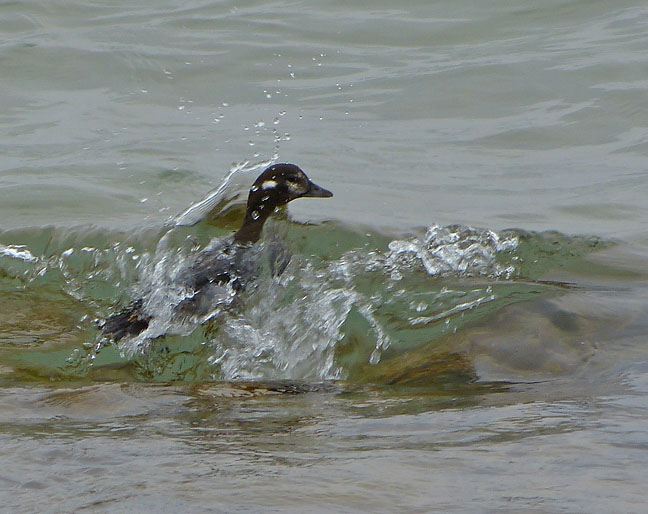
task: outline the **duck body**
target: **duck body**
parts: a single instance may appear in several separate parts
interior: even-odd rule
[[[276,164],[268,167],[256,180],[249,191],[245,217],[241,227],[233,236],[216,239],[170,277],[173,286],[185,291],[184,298],[172,307],[175,315],[197,319],[207,319],[216,306],[227,303],[235,295],[242,291],[256,279],[263,265],[263,257],[256,244],[260,238],[264,224],[275,210],[295,199],[303,197],[332,197],[331,192],[313,183],[300,168],[292,164]],[[127,308],[109,317],[102,325],[103,335],[115,341],[128,337],[135,337],[147,329],[155,317],[148,298],[140,298]],[[271,271],[275,276],[282,273],[290,258],[276,245],[270,248],[271,257],[270,261]]]

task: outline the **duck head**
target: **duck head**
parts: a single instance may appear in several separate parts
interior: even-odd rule
[[[285,205],[291,201],[303,197],[314,197],[325,198],[334,196],[331,192],[313,183],[299,167],[293,164],[282,163],[269,166],[256,180],[250,190],[248,198],[244,223],[234,237],[238,243],[253,243],[259,240],[264,223],[277,207]]]

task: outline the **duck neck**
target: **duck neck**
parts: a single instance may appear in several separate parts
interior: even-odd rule
[[[274,209],[268,205],[264,205],[257,209],[247,209],[245,218],[243,224],[239,230],[235,233],[234,238],[235,242],[240,243],[255,243],[259,241],[264,224]]]

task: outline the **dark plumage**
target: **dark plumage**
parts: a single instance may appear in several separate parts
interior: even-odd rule
[[[234,292],[244,288],[246,282],[254,278],[256,272],[254,259],[249,251],[260,238],[264,224],[275,209],[301,197],[317,197],[324,198],[333,196],[331,192],[313,183],[298,166],[291,164],[276,164],[268,167],[256,180],[249,191],[245,217],[241,228],[230,238],[215,241],[197,255],[180,274],[181,285],[194,292],[192,297],[181,302],[176,308],[185,313],[199,313],[208,310],[211,299],[209,292],[216,286],[230,284]],[[144,311],[144,299],[139,299],[129,307],[109,317],[102,326],[104,335],[116,341],[126,337],[136,336],[149,327],[152,317]]]

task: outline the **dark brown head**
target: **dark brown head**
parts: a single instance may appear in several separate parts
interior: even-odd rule
[[[297,165],[283,163],[269,166],[256,180],[250,190],[247,203],[246,216],[242,227],[235,235],[235,240],[239,242],[255,242],[259,239],[263,225],[272,212],[278,207],[285,205],[295,199],[303,197],[317,197],[324,198],[334,196],[331,192],[313,183]]]

